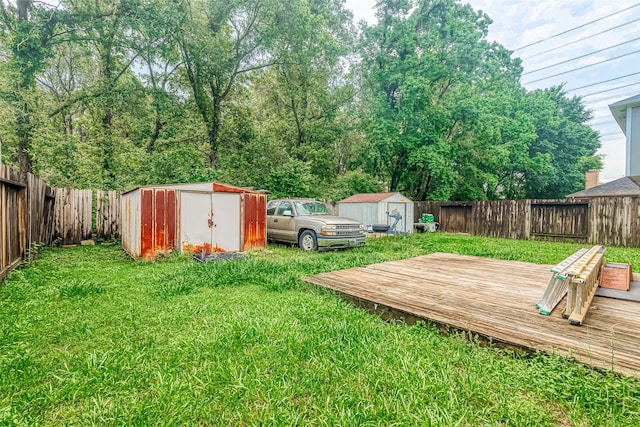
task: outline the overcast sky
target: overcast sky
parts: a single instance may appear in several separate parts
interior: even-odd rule
[[[600,180],[604,182],[624,176],[625,168],[625,136],[609,112],[608,105],[616,101],[640,94],[640,53],[630,53],[640,49],[640,40],[632,41],[640,36],[637,30],[640,24],[640,3],[635,1],[615,0],[536,0],[469,0],[461,2],[471,4],[474,9],[484,11],[494,20],[489,30],[489,38],[514,51],[514,55],[524,59],[524,73],[522,79],[525,87],[530,90],[566,83],[565,90],[576,89],[568,94],[583,96],[587,106],[593,110],[595,116],[590,124],[601,133],[602,147],[598,153],[604,155],[604,166]],[[346,0],[346,6],[353,11],[356,22],[364,19],[371,24],[375,23],[375,0]],[[554,77],[551,76],[626,54],[630,55]],[[562,32],[612,14],[616,14],[554,38],[550,37]],[[591,53],[602,49],[606,50],[563,64],[557,63]],[[639,74],[605,83],[601,82],[633,73]],[[518,48],[541,40],[542,42],[522,49]],[[620,43],[626,43],[615,48],[606,49]],[[548,69],[533,72],[538,69],[550,65]],[[560,47],[573,41],[569,46]]]

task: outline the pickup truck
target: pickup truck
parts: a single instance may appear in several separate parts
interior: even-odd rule
[[[327,206],[322,202],[306,199],[277,199],[269,202],[267,206],[267,239],[272,241],[296,244],[304,251],[326,250],[364,246],[365,242],[364,225],[356,220],[333,215]]]

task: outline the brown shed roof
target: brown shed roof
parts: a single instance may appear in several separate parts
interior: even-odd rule
[[[339,203],[376,203],[384,200],[389,197],[393,195],[398,194],[397,192],[387,192],[385,193],[368,193],[356,194],[349,197],[345,199],[340,201]]]
[[[640,176],[632,176],[630,177],[625,177],[581,191],[568,195],[567,198],[588,198],[614,196],[640,196]]]

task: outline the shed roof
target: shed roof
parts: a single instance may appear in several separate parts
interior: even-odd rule
[[[566,197],[570,198],[584,198],[626,196],[640,196],[640,176],[632,176],[630,177],[625,177],[571,194]]]
[[[196,185],[206,185],[211,187],[211,189],[207,191],[217,192],[240,193],[260,193],[264,191],[256,191],[250,188],[244,188],[216,182],[198,182],[196,183],[165,184],[163,184],[140,186],[124,192],[121,194],[126,194],[139,189],[149,189],[153,188],[160,189],[170,189],[181,190],[188,189]]]
[[[377,203],[385,200],[390,197],[394,195],[399,194],[403,197],[400,193],[396,192],[387,192],[385,193],[366,193],[356,194],[349,197],[345,199],[340,201],[339,203]]]
[[[626,123],[627,121],[627,108],[640,106],[640,94],[622,100],[609,105],[609,109],[619,125],[624,134],[626,135],[627,129]]]

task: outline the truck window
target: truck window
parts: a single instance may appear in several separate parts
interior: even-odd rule
[[[285,214],[283,213],[288,210],[292,212],[293,212],[292,204],[291,203],[287,201],[282,201],[284,202],[281,202],[278,208],[277,215],[281,216]]]
[[[278,202],[279,201],[270,201],[267,206],[267,210],[266,214],[270,216],[275,214],[276,209]]]

